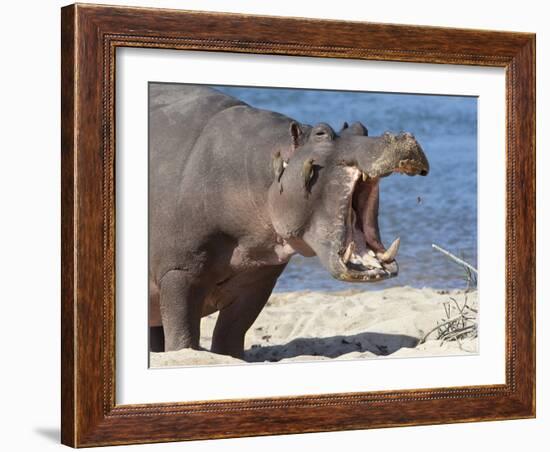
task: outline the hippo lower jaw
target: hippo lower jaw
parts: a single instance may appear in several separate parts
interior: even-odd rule
[[[392,173],[371,177],[356,167],[351,167],[347,170],[350,176],[350,189],[345,198],[346,212],[343,222],[343,238],[336,254],[333,258],[333,264],[336,270],[334,275],[339,279],[351,282],[376,282],[397,276],[398,272],[398,265],[395,259],[401,239],[396,239],[387,249],[381,242],[378,224],[379,184],[380,177],[384,177]]]

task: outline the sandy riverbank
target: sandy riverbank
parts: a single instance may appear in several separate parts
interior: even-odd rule
[[[427,288],[419,289],[402,287],[375,291],[351,290],[337,293],[309,292],[278,293],[272,295],[268,303],[246,335],[244,361],[230,357],[208,352],[217,313],[203,318],[201,326],[201,346],[206,350],[184,350],[162,353],[151,353],[151,367],[179,366],[218,364],[235,364],[249,362],[304,361],[331,359],[345,359],[374,358],[382,356],[403,357],[467,354],[477,353],[478,348],[477,339],[466,339],[459,342],[441,342],[433,333],[425,343],[419,343],[424,336],[447,317],[444,306],[453,296],[461,305],[464,301],[464,291],[441,291]],[[477,291],[468,293],[468,305],[477,309]],[[457,314],[458,310],[451,301],[451,317]]]

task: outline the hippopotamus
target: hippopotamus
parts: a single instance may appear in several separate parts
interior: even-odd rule
[[[379,180],[394,173],[426,176],[429,171],[429,163],[419,143],[410,132],[371,137],[361,123],[346,125],[337,133],[328,124],[306,125],[279,113],[256,108],[214,89],[202,86],[152,83],[149,87],[149,315],[151,349],[171,351],[186,348],[199,348],[201,317],[219,311],[212,339],[212,352],[242,358],[245,335],[266,303],[279,277],[293,255],[317,256],[328,273],[338,280],[364,283],[381,281],[398,275],[396,257],[399,239],[387,248],[382,243],[378,224]]]

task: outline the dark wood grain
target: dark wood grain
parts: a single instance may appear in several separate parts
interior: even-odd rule
[[[74,384],[75,368],[74,355],[75,333],[74,323],[75,309],[73,305],[75,301],[74,290],[74,252],[75,248],[74,233],[75,218],[74,213],[74,176],[73,165],[76,147],[74,143],[75,131],[75,108],[74,104],[75,96],[74,88],[75,76],[75,65],[74,52],[75,46],[74,33],[74,8],[64,8],[62,11],[61,48],[61,71],[62,75],[61,86],[62,97],[61,102],[61,121],[62,125],[61,136],[61,228],[61,255],[62,259],[61,280],[61,380],[62,400],[61,411],[63,415],[61,434],[61,439],[64,444],[76,444],[74,424],[75,418],[75,404],[76,388]]]
[[[72,5],[62,9],[62,412],[62,443],[75,447],[336,430],[534,417],[535,409],[535,38],[532,34],[288,18],[85,5]],[[120,406],[115,404],[115,208],[114,73],[116,48],[124,46],[379,60],[505,67],[506,73],[507,136],[506,153],[507,174],[506,187],[506,383],[502,385],[221,401]]]

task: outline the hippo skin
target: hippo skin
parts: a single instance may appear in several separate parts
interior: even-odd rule
[[[150,348],[157,351],[199,347],[201,317],[219,310],[219,316],[213,333],[212,352],[242,357],[245,335],[266,303],[278,278],[293,255],[318,256],[321,263],[334,278],[352,282],[374,282],[397,276],[398,268],[395,256],[399,243],[398,239],[387,250],[382,243],[378,226],[379,179],[396,172],[412,175],[428,175],[429,164],[420,145],[410,133],[370,137],[362,123],[346,124],[338,134],[325,123],[311,127],[278,113],[254,108],[239,100],[207,87],[188,85],[151,83],[149,87],[149,301]]]

